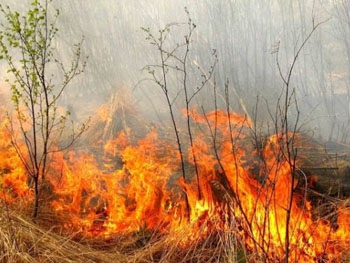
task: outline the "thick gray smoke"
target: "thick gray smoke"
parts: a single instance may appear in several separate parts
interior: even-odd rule
[[[67,101],[74,99],[75,111],[87,110],[92,112],[95,107],[108,101],[111,95],[121,89],[128,89],[133,95],[139,110],[144,112],[150,119],[167,113],[162,92],[153,82],[144,80],[150,77],[141,69],[146,65],[159,63],[159,58],[155,48],[145,40],[146,35],[140,27],[150,28],[155,33],[169,23],[186,23],[188,18],[183,8],[187,7],[192,20],[197,26],[192,39],[189,61],[190,73],[189,82],[194,88],[201,80],[199,67],[207,72],[216,59],[212,55],[215,48],[218,60],[212,80],[216,82],[219,101],[223,97],[224,85],[228,81],[232,108],[239,112],[248,114],[253,118],[258,111],[257,117],[262,123],[271,119],[268,112],[276,110],[276,102],[284,87],[282,75],[285,79],[298,49],[316,24],[325,21],[313,34],[300,53],[291,78],[291,88],[295,89],[297,108],[300,112],[300,124],[305,132],[328,139],[346,142],[350,121],[350,2],[346,0],[287,0],[190,0],[176,1],[154,0],[90,0],[62,1],[56,0],[52,4],[60,10],[59,24],[59,38],[56,44],[62,59],[68,61],[70,54],[70,47],[84,36],[83,55],[89,56],[88,65],[85,73],[75,80]],[[186,31],[181,27],[174,27],[170,34],[169,44],[183,43]],[[210,84],[194,104],[212,107],[212,92]],[[16,0],[9,3],[14,9],[24,9],[28,1]],[[178,76],[173,75],[171,83],[174,94],[178,91]],[[276,61],[277,50],[280,71]],[[0,69],[4,72],[6,68],[2,64]],[[0,0],[4,5],[9,1]]]

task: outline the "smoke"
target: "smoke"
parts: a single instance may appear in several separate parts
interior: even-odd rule
[[[89,56],[86,72],[73,82],[65,104],[72,104],[78,116],[83,110],[92,115],[95,108],[104,103],[118,90],[127,88],[134,97],[136,106],[151,122],[168,114],[162,91],[152,81],[148,81],[149,75],[142,69],[147,65],[159,63],[159,54],[154,46],[150,45],[141,27],[149,28],[156,33],[168,23],[185,23],[170,32],[168,42],[174,44],[183,42],[186,31],[187,16],[184,7],[188,9],[192,20],[197,26],[193,36],[189,56],[189,85],[194,89],[201,81],[201,70],[207,72],[216,59],[211,55],[215,48],[218,60],[213,78],[217,87],[219,102],[223,102],[223,94],[225,83],[229,83],[231,105],[234,110],[254,117],[255,111],[261,123],[271,121],[271,111],[276,110],[276,102],[284,87],[282,76],[286,76],[297,50],[310,32],[314,24],[330,19],[315,31],[299,56],[291,78],[291,88],[295,89],[297,105],[293,105],[294,109],[300,111],[299,121],[304,132],[320,138],[348,142],[347,132],[350,121],[350,108],[349,48],[350,8],[347,1],[329,1],[239,0],[205,1],[193,0],[175,1],[143,0],[101,1],[86,0],[82,1],[53,1],[53,5],[61,11],[58,23],[59,31],[56,47],[63,61],[69,61],[72,45],[84,39],[82,56]],[[212,87],[208,84],[206,89],[193,105],[212,107]],[[177,74],[169,74],[172,93],[177,94],[180,78]],[[10,4],[14,9],[24,10],[28,1],[15,0]],[[6,66],[0,64],[3,80]],[[276,55],[277,47],[280,70],[278,70]],[[180,94],[178,108],[182,107]]]

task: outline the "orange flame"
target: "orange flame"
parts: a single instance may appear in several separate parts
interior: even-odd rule
[[[103,145],[104,154],[109,161],[97,159],[95,155],[82,152],[57,153],[51,157],[51,169],[48,179],[53,188],[54,196],[51,205],[56,212],[68,214],[70,223],[65,223],[67,229],[81,230],[87,235],[100,235],[108,237],[115,234],[136,231],[142,227],[170,234],[180,232],[187,233],[182,238],[185,243],[197,238],[205,238],[218,226],[224,230],[232,230],[232,225],[226,224],[229,216],[234,222],[234,231],[250,250],[254,250],[267,260],[282,260],[288,251],[289,259],[304,262],[316,261],[316,257],[322,257],[326,260],[334,260],[342,250],[349,248],[350,232],[350,211],[345,207],[339,208],[336,224],[312,216],[312,204],[308,201],[303,184],[304,178],[296,176],[297,164],[292,164],[285,155],[285,135],[281,134],[272,135],[261,150],[255,149],[249,142],[248,132],[251,122],[245,117],[232,112],[218,111],[201,114],[193,110],[189,113],[193,121],[195,135],[192,147],[188,147],[185,153],[186,182],[183,178],[177,144],[159,138],[156,129],[152,129],[147,136],[136,144],[132,144],[124,133],[119,133],[117,137]],[[28,196],[29,190],[26,184],[25,172],[9,143],[3,141],[0,146],[3,157],[0,162],[2,174],[1,186],[5,189],[11,187],[16,197]],[[199,176],[199,186],[195,178],[194,162],[192,152],[196,157],[196,163]],[[3,136],[5,122],[0,128]],[[197,191],[201,191],[200,199]]]
[[[3,110],[0,114],[0,119],[4,120],[0,124],[0,136],[2,139],[0,142],[0,192],[1,190],[0,196],[8,202],[12,202],[19,199],[24,200],[30,198],[32,194],[27,184],[27,178],[25,169],[19,156],[16,150],[13,146],[10,133],[10,125],[9,120]],[[24,145],[18,145],[19,149],[18,150],[23,152]]]

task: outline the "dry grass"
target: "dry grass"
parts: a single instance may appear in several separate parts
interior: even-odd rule
[[[198,262],[226,263],[231,262],[245,262],[245,254],[236,250],[236,238],[234,232],[225,232],[215,231],[203,240],[198,240],[184,244],[183,238],[187,234],[179,232],[175,236],[163,235],[143,229],[137,232],[113,237],[107,240],[96,238],[83,238],[81,233],[66,235],[57,225],[48,227],[58,219],[48,213],[44,213],[45,221],[42,216],[38,223],[34,223],[28,216],[22,215],[20,211],[11,211],[3,204],[0,209],[0,263],[39,263],[43,262],[58,263],[125,263],[143,263],[158,262],[162,263],[171,262],[181,263]],[[28,214],[25,210],[23,214]]]
[[[31,220],[16,213],[8,211],[6,207],[2,207],[0,211],[0,262],[3,263],[41,262],[64,263],[80,262],[89,263],[128,262],[126,257],[114,251],[110,254],[108,251],[98,250],[88,245],[88,243],[74,241],[74,236],[67,237],[62,235],[53,227],[50,229],[43,228],[32,222]]]
[[[141,228],[136,232],[122,235],[118,234],[108,239],[94,238],[86,238],[79,232],[67,234],[59,225],[62,219],[47,209],[41,210],[40,219],[37,223],[33,223],[28,214],[30,207],[21,205],[11,209],[2,202],[0,206],[0,263],[39,263],[43,262],[62,263],[147,263],[155,262],[164,263],[195,263],[204,262],[213,263],[264,262],[255,251],[245,251],[235,231],[236,227],[234,220],[224,222],[225,228],[222,222],[214,222],[210,218],[203,222],[203,229],[199,230],[197,234],[205,238],[193,238],[189,243],[184,237],[188,237],[187,228],[183,229],[183,232],[167,235]],[[349,199],[345,200],[337,200],[335,206],[349,207]],[[338,262],[348,262],[350,255],[345,251]],[[205,227],[209,225],[211,226],[210,231]],[[324,219],[331,220],[323,215]]]

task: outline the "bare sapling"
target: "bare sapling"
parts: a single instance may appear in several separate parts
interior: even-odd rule
[[[200,184],[200,176],[198,168],[197,159],[194,149],[194,135],[191,120],[191,106],[194,99],[206,86],[208,81],[212,78],[217,59],[213,64],[207,74],[201,74],[202,80],[198,86],[194,89],[189,87],[189,83],[191,62],[189,59],[193,35],[196,26],[193,22],[186,7],[185,10],[188,18],[187,23],[175,23],[167,24],[164,28],[159,30],[157,36],[148,28],[141,28],[147,35],[146,40],[155,47],[159,55],[159,63],[152,65],[147,65],[143,68],[149,73],[153,82],[160,87],[165,97],[169,112],[177,144],[181,165],[182,178],[186,184],[189,180],[186,167],[186,155],[184,149],[184,144],[185,140],[181,135],[179,128],[181,124],[176,115],[176,103],[180,101],[185,104],[186,126],[187,131],[186,134],[189,139],[190,149],[190,154],[194,164],[196,178],[198,190],[198,199],[202,200],[202,192]],[[174,27],[187,27],[187,32],[184,37],[184,42],[178,43],[169,43],[170,33]],[[178,84],[175,88],[171,83],[171,78],[175,75],[180,73],[181,76]],[[186,201],[188,213],[190,208]]]
[[[289,184],[287,193],[289,200],[285,209],[286,213],[285,224],[285,236],[281,237],[284,241],[284,254],[285,252],[284,262],[288,263],[290,260],[291,253],[293,253],[290,242],[294,234],[295,236],[294,230],[290,226],[290,222],[291,218],[293,201],[296,189],[296,184],[298,168],[296,163],[298,154],[296,144],[297,135],[299,131],[299,121],[300,113],[298,105],[296,88],[291,86],[291,81],[295,67],[301,52],[317,29],[328,20],[322,21],[316,24],[314,16],[312,19],[312,28],[305,38],[298,47],[295,48],[295,53],[291,63],[284,74],[280,64],[279,56],[279,44],[274,52],[275,54],[277,68],[283,83],[283,89],[278,98],[274,115],[270,114],[275,124],[275,133],[279,134],[280,138],[277,153],[276,151],[277,157],[287,161],[290,169],[291,182]],[[295,120],[291,122],[290,117],[291,110],[294,110]],[[307,184],[305,180],[305,188]]]

